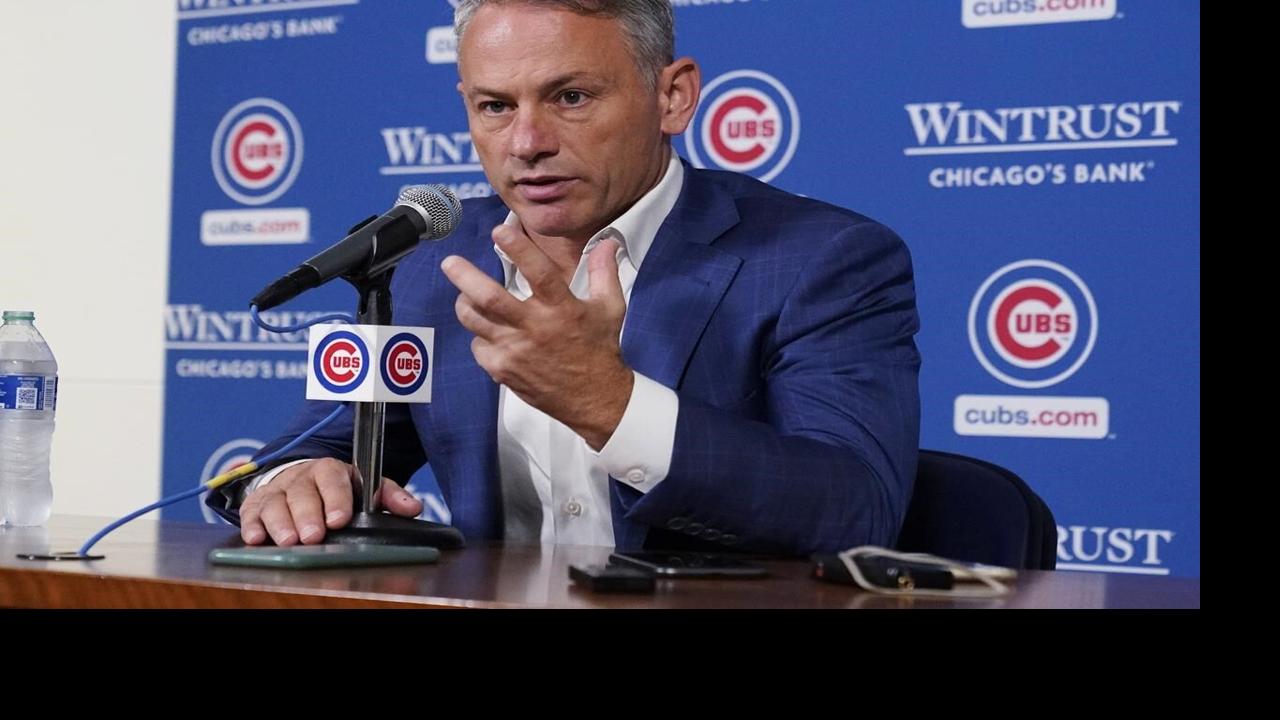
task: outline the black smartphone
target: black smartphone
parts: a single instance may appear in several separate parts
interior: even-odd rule
[[[621,565],[591,565],[585,566],[569,565],[569,577],[576,584],[594,592],[652,592],[655,588],[654,574],[636,567]]]
[[[658,552],[647,551],[613,553],[610,557],[610,563],[642,568],[660,577],[746,578],[765,577],[768,573],[764,567],[732,555],[696,552]]]
[[[258,546],[231,548],[214,548],[208,555],[209,562],[216,565],[226,565],[296,569],[430,563],[438,561],[441,552],[435,547],[423,546],[325,544],[321,545],[296,545],[287,547],[267,546]]]

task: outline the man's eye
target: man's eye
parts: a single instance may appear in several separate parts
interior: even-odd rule
[[[499,101],[484,101],[479,104],[479,108],[482,112],[490,114],[499,114],[505,111],[508,107],[506,103]]]
[[[571,90],[562,93],[560,97],[562,103],[569,105],[578,105],[583,103],[586,99],[585,94],[579,91]]]

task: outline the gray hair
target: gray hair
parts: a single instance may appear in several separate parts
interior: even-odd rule
[[[515,2],[562,9],[581,15],[592,17],[605,17],[619,21],[627,37],[633,57],[651,90],[655,87],[662,70],[674,60],[674,19],[669,0],[461,0],[457,3],[454,26],[459,45],[468,24],[477,10],[486,4],[507,4]]]

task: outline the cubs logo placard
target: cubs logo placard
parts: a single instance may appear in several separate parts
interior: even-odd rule
[[[432,350],[434,345],[434,329],[403,326],[343,325],[324,330],[313,328],[309,344],[307,399],[367,402],[427,403],[431,401]],[[370,364],[377,361],[377,371],[370,371]]]

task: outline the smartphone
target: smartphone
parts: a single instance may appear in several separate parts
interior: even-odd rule
[[[569,577],[576,584],[594,592],[653,592],[655,588],[655,575],[640,568],[624,565],[591,565],[585,566],[569,565]]]
[[[216,548],[210,551],[208,557],[210,564],[225,565],[295,569],[434,563],[440,558],[440,552],[437,548],[427,546],[323,544],[319,545],[298,545],[286,547],[260,546],[229,548]]]
[[[611,554],[609,563],[642,568],[660,577],[752,578],[768,575],[766,568],[732,555],[695,552],[626,552]]]

